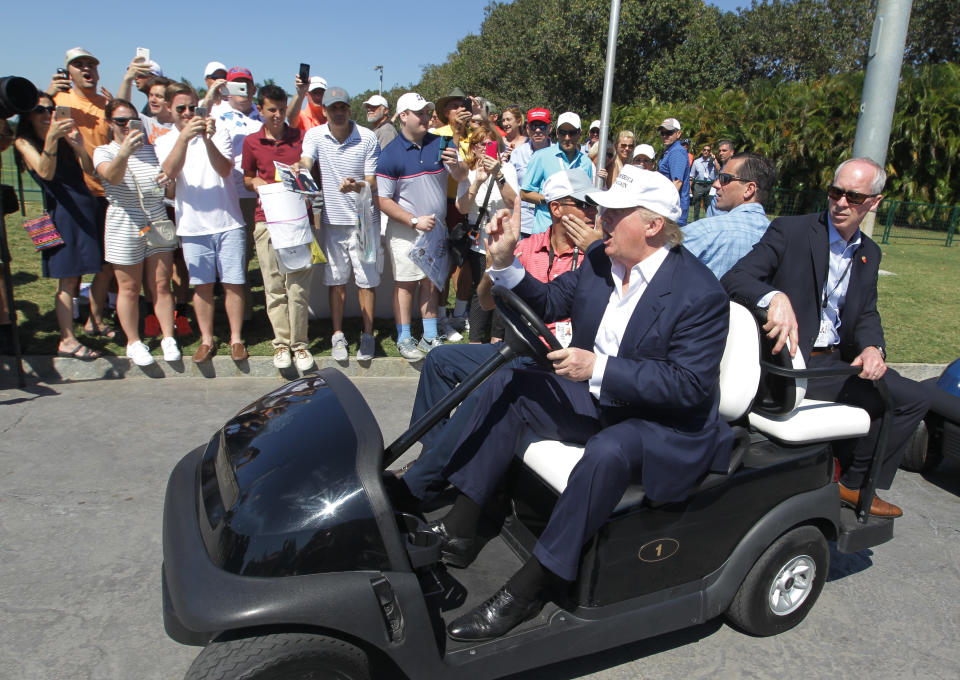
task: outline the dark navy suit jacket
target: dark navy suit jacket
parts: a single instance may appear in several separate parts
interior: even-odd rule
[[[820,327],[820,307],[829,264],[829,238],[827,212],[793,217],[783,217],[773,220],[763,238],[720,280],[732,299],[753,310],[758,300],[771,291],[777,290],[786,294],[794,310],[798,325],[798,345],[807,364]],[[867,346],[885,347],[880,315],[877,310],[877,284],[881,250],[873,240],[861,233],[861,244],[853,256],[847,293],[840,317],[840,352],[844,361],[852,361]]]
[[[598,406],[604,424],[622,423],[620,429],[629,440],[643,443],[642,482],[649,497],[659,501],[682,500],[708,471],[726,471],[732,447],[733,433],[718,413],[719,393],[719,367],[729,326],[729,299],[710,270],[684,248],[675,246],[670,252],[642,295],[627,326],[617,356],[608,359],[602,383]],[[547,322],[571,316],[573,329],[572,345],[593,352],[594,341],[615,283],[611,275],[611,262],[600,241],[587,249],[581,266],[546,285],[527,274],[514,290]]]

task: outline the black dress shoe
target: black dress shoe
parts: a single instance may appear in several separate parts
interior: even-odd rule
[[[521,623],[535,617],[543,607],[544,602],[538,598],[531,601],[517,598],[504,586],[487,600],[466,614],[458,618],[447,627],[447,632],[450,638],[460,641],[478,641],[497,638],[505,634]]]
[[[450,535],[441,519],[427,525],[427,530],[439,536],[441,540],[441,559],[448,565],[459,568],[465,568],[474,561],[478,551],[476,538],[463,538]]]

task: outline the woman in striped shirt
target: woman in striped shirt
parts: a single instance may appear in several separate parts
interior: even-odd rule
[[[138,113],[130,102],[122,99],[114,99],[105,107],[113,139],[109,144],[97,147],[93,157],[95,170],[104,180],[103,186],[109,203],[106,219],[105,238],[105,259],[114,265],[118,285],[117,314],[127,339],[126,353],[137,365],[144,366],[154,363],[148,347],[139,339],[139,296],[144,276],[163,335],[161,345],[165,361],[177,361],[182,357],[174,336],[173,301],[170,286],[173,244],[158,248],[151,247],[140,231],[150,222],[167,218],[162,200],[166,179],[162,174],[152,146],[146,145],[143,130],[130,130],[130,121],[139,121]]]

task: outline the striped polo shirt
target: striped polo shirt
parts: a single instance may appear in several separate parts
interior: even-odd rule
[[[324,202],[322,214],[323,223],[330,225],[356,225],[358,220],[357,199],[359,195],[353,192],[344,193],[339,190],[342,180],[351,177],[358,180],[375,175],[381,153],[378,139],[372,131],[351,121],[352,130],[342,144],[333,136],[327,123],[308,129],[304,135],[302,147],[302,157],[310,158],[319,165]],[[374,204],[374,219],[379,221],[379,211]]]
[[[446,216],[447,200],[447,170],[439,160],[441,137],[427,132],[420,146],[406,138],[402,133],[382,150],[376,172],[379,196],[395,200],[400,207],[415,216],[434,215],[437,222],[443,222]]]

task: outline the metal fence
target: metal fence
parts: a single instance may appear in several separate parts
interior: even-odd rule
[[[888,244],[891,239],[907,239],[941,241],[948,247],[952,245],[954,234],[960,221],[960,206],[952,206],[940,204],[932,204],[884,199],[877,210],[877,232],[882,233],[881,243]]]

